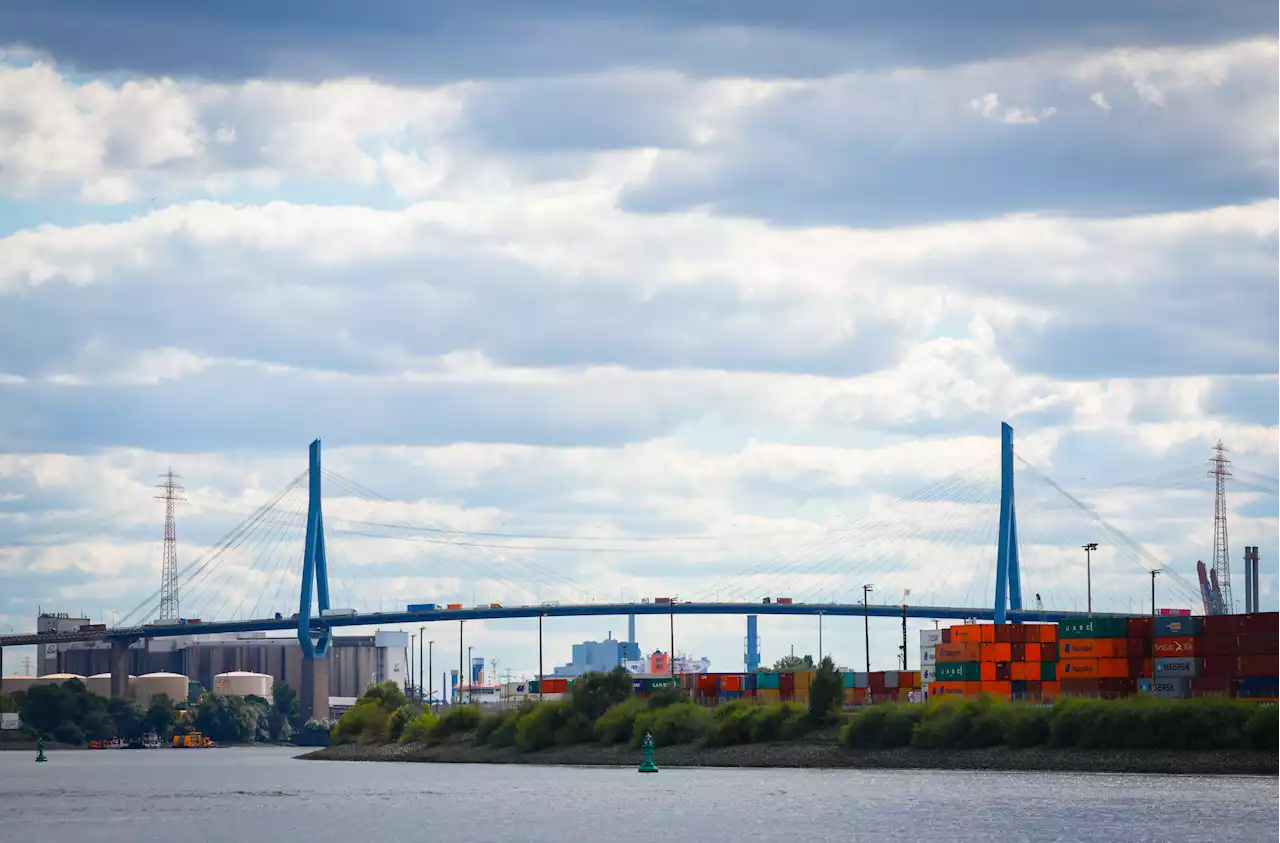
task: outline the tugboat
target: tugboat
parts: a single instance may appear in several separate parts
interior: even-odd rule
[[[193,731],[183,735],[175,735],[172,744],[172,748],[206,748],[214,746],[214,742],[207,738],[202,733]]]

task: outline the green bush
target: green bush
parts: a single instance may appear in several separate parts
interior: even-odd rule
[[[1260,751],[1276,752],[1280,738],[1280,713],[1275,706],[1259,706],[1252,713],[1246,723],[1243,736],[1246,744],[1249,748]]]
[[[430,741],[437,743],[455,734],[462,734],[476,730],[479,725],[481,718],[479,710],[471,706],[454,706],[443,716],[433,728],[430,734]]]
[[[474,743],[478,746],[486,745],[490,736],[500,725],[504,716],[503,713],[492,713],[482,716],[475,730]]]
[[[633,698],[612,705],[596,722],[594,729],[595,739],[603,744],[616,744],[629,742],[634,730],[635,720],[640,713],[648,708],[645,700]]]
[[[753,717],[759,713],[761,707],[750,700],[735,700],[718,706],[712,713],[711,721],[703,737],[703,742],[709,746],[723,746],[747,744],[751,742],[751,725]]]
[[[422,707],[415,703],[409,703],[398,707],[387,720],[387,741],[398,742],[408,725],[422,714]]]
[[[576,711],[589,722],[595,722],[608,710],[615,705],[632,697],[634,687],[632,677],[626,670],[619,666],[608,672],[589,672],[577,678],[572,685],[571,694],[572,703]]]
[[[499,722],[487,739],[487,743],[490,747],[499,748],[514,746],[516,742],[518,724],[521,717],[536,706],[531,705],[515,711],[509,711],[502,714]]]
[[[521,714],[516,726],[515,744],[521,751],[530,752],[556,745],[566,746],[590,740],[592,733],[590,722],[567,701],[554,701],[539,705]]]
[[[931,701],[925,708],[923,714],[912,735],[912,746],[922,749],[977,748],[998,745],[1004,741],[1003,712],[1008,704],[998,702],[988,695],[975,698],[946,697]]]
[[[899,705],[894,703],[884,703],[867,708],[854,715],[843,730],[842,742],[846,747],[862,749],[885,749],[909,746],[915,729],[924,714],[924,707]]]
[[[399,744],[426,743],[429,739],[432,731],[440,720],[433,712],[424,711],[406,724],[399,738]]]
[[[809,698],[809,720],[815,727],[834,722],[841,705],[843,690],[843,682],[841,673],[829,655],[821,659],[811,683]]]
[[[703,736],[711,722],[711,714],[705,709],[688,702],[671,703],[661,708],[647,710],[637,715],[633,728],[631,744],[636,747],[641,744],[646,733],[651,733],[656,746],[668,746],[697,741]]]
[[[1010,707],[1006,721],[1007,744],[1013,748],[1025,748],[1044,745],[1048,742],[1050,729],[1050,713],[1048,709],[1022,704],[1016,704]]]
[[[750,719],[750,737],[752,743],[793,739],[803,736],[809,729],[808,710],[802,705],[792,702],[782,702],[760,706]]]
[[[383,710],[377,702],[372,700],[362,700],[345,712],[334,727],[331,736],[332,742],[336,744],[358,743],[364,745],[382,742],[386,739],[391,712]]]

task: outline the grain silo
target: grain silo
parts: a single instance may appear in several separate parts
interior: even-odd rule
[[[241,671],[235,671],[219,674],[214,677],[214,694],[222,696],[242,696],[255,695],[271,701],[273,677],[265,674]]]
[[[100,696],[107,698],[111,698],[111,681],[112,675],[108,673],[100,673],[88,677],[85,681],[86,686],[89,691]],[[128,675],[125,696],[131,698],[133,694],[133,686],[136,676]]]
[[[187,699],[188,686],[188,678],[180,674],[159,672],[142,675],[133,680],[133,694],[135,702],[144,709],[150,704],[151,698],[159,694],[167,694],[174,703],[180,702]]]

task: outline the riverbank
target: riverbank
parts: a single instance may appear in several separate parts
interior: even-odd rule
[[[659,767],[714,767],[829,769],[926,769],[960,771],[1019,771],[1119,773],[1182,773],[1198,775],[1277,775],[1280,755],[1244,750],[1192,752],[1111,750],[1060,750],[1041,747],[1027,749],[925,750],[906,748],[887,750],[852,750],[839,745],[834,735],[819,734],[800,741],[717,747],[706,747],[690,744],[658,748],[655,756]],[[643,753],[625,747],[584,744],[525,753],[509,747],[500,749],[472,746],[468,736],[436,745],[334,746],[300,756],[310,760],[630,767],[638,765]]]

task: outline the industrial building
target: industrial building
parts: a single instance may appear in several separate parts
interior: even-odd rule
[[[551,676],[558,678],[572,678],[594,671],[607,672],[627,661],[641,659],[640,647],[635,642],[622,642],[612,639],[611,631],[603,642],[589,641],[572,645],[572,658],[571,663],[554,668]]]
[[[128,672],[138,678],[163,672],[188,677],[207,690],[215,690],[217,676],[252,673],[270,676],[273,681],[282,681],[296,689],[302,686],[302,651],[295,638],[270,638],[260,632],[252,633],[186,636],[136,641],[129,649]],[[408,633],[395,630],[378,630],[373,635],[334,636],[329,662],[329,696],[334,697],[358,697],[372,683],[390,680],[402,685],[406,682]],[[37,673],[41,676],[59,673],[74,674],[84,678],[110,673],[110,645],[104,641],[50,643],[39,647]],[[91,621],[61,613],[40,615],[38,630],[74,631]]]

